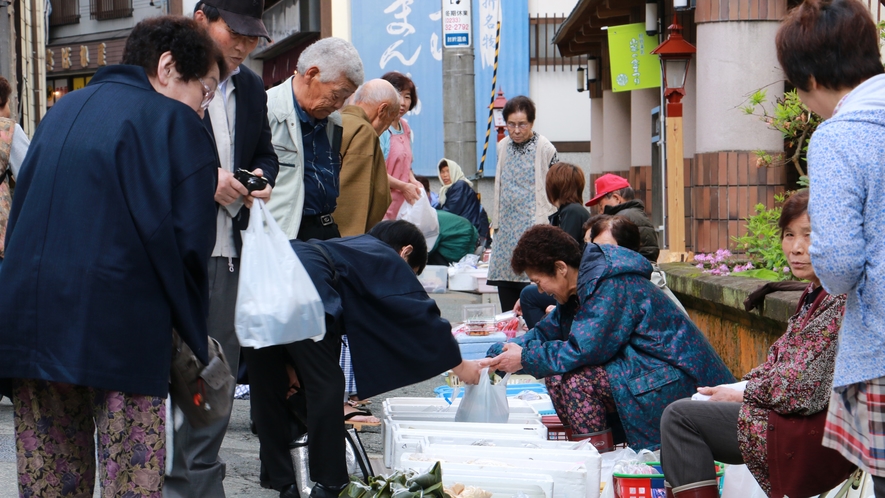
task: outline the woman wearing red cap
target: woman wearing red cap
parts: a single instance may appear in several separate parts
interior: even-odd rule
[[[535,104],[526,96],[518,96],[509,100],[502,111],[509,135],[497,144],[497,171],[495,185],[495,216],[493,227],[496,231],[489,265],[488,284],[497,286],[502,310],[512,310],[521,291],[529,283],[527,277],[513,272],[510,264],[511,256],[521,235],[534,225],[548,223],[548,219],[557,209],[548,201],[545,188],[545,180],[549,167],[558,161],[556,149],[546,138],[534,132]]]

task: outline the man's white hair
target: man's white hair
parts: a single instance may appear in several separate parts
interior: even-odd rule
[[[320,73],[318,78],[322,83],[336,80],[343,76],[352,83],[358,86],[362,84],[364,80],[363,64],[355,47],[349,42],[340,38],[332,37],[318,40],[302,52],[297,63],[296,69],[301,75],[305,74],[310,67],[317,67]]]
[[[400,107],[400,95],[392,84],[381,78],[368,81],[357,89],[352,98],[353,105],[365,104],[369,106],[376,106],[384,103],[388,103],[387,114],[386,118],[393,118],[399,113]]]

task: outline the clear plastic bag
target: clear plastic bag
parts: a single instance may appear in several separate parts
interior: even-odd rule
[[[413,204],[404,201],[400,208],[396,218],[411,222],[421,230],[426,240],[428,252],[434,247],[439,236],[439,223],[436,211],[430,204],[425,191],[421,188],[421,197]]]
[[[321,340],[325,333],[325,313],[322,301],[308,274],[282,231],[261,199],[256,199],[251,207],[249,226],[243,233],[243,243],[238,290],[235,312],[235,330],[241,346],[257,348],[286,344],[306,339]]]
[[[510,374],[506,374],[504,378],[496,384],[492,384],[488,372],[488,368],[483,368],[478,385],[465,385],[465,393],[454,418],[456,422],[505,423],[509,420],[509,406],[506,395],[506,387]]]

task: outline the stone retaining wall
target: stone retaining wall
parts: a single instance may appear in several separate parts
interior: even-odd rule
[[[785,332],[788,319],[795,311],[801,292],[776,292],[767,295],[762,310],[744,311],[743,299],[767,281],[744,277],[706,275],[692,265],[684,263],[669,263],[660,265],[666,273],[668,285],[686,308],[692,320],[706,336],[732,372],[739,378],[756,366],[765,361],[770,345]]]

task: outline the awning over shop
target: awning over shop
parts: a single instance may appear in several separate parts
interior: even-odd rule
[[[587,54],[597,56],[601,55],[603,45],[606,38],[604,27],[642,21],[644,17],[645,0],[580,0],[556,34],[553,40],[563,56],[574,56]]]

